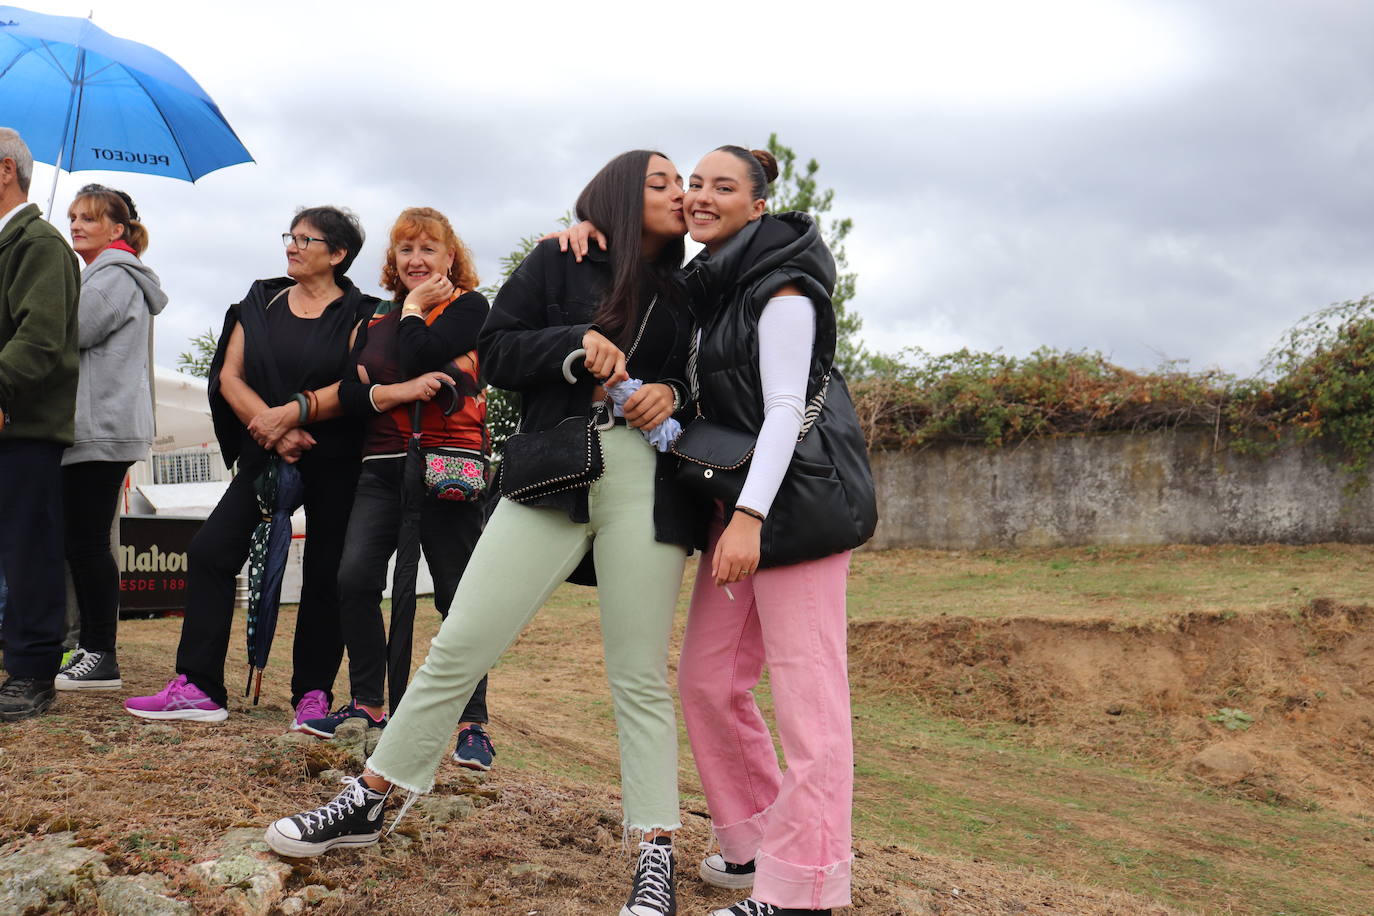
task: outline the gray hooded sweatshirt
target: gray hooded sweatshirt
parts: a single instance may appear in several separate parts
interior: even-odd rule
[[[75,418],[75,444],[64,453],[63,465],[89,461],[132,462],[147,458],[154,432],[148,349],[152,316],[161,312],[168,301],[156,274],[131,253],[109,247],[82,271],[79,314],[79,379]]]

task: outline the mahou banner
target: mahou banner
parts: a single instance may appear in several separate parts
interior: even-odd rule
[[[202,523],[202,519],[159,516],[127,515],[120,518],[120,544],[116,551],[121,579],[120,609],[122,615],[142,615],[154,612],[183,611],[185,606],[187,553],[190,542]]]

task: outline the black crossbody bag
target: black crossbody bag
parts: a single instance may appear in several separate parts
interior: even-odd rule
[[[506,440],[500,461],[499,490],[501,496],[520,502],[531,502],[558,492],[588,487],[604,474],[604,464],[599,427],[593,417],[575,417],[563,419],[551,429],[517,433]],[[656,294],[646,309],[634,341],[626,354],[627,364],[639,345],[657,300]],[[580,351],[573,351],[565,362],[565,375],[570,383],[575,381],[569,368]]]
[[[701,413],[696,366],[698,335],[694,332],[688,363],[689,380],[696,403],[696,417],[688,423],[670,447],[670,452],[680,459],[675,475],[677,482],[708,498],[722,501],[729,513],[735,505],[745,482],[756,443],[756,436],[707,419]],[[823,410],[830,374],[826,373],[817,392],[806,405],[803,423],[796,441],[803,441]]]

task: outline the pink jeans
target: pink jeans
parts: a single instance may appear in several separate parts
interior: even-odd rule
[[[765,569],[730,587],[734,600],[712,582],[709,566],[722,525],[717,519],[699,565],[679,666],[679,688],[685,722],[722,854],[731,863],[755,862],[754,898],[778,907],[816,909],[846,906],[850,903],[853,754],[847,665],[845,591],[850,552],[785,567]],[[768,664],[774,711],[787,766],[786,774],[780,770],[770,733],[751,692]]]

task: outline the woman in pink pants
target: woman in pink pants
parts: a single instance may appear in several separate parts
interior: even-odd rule
[[[778,173],[769,153],[726,146],[704,156],[689,180],[684,203],[690,235],[707,248],[683,273],[701,324],[695,379],[705,420],[758,437],[742,490],[732,504],[721,500],[696,582],[678,676],[683,712],[721,851],[702,862],[700,875],[712,885],[753,890],[750,897],[712,916],[765,916],[828,912],[850,902],[853,757],[846,655],[845,587],[851,550],[871,537],[877,519],[864,440],[842,379],[832,367],[837,332],[831,298],[835,264],[810,217],[801,213],[765,214],[767,186]],[[767,664],[787,770],[781,772],[767,725],[750,693]]]

